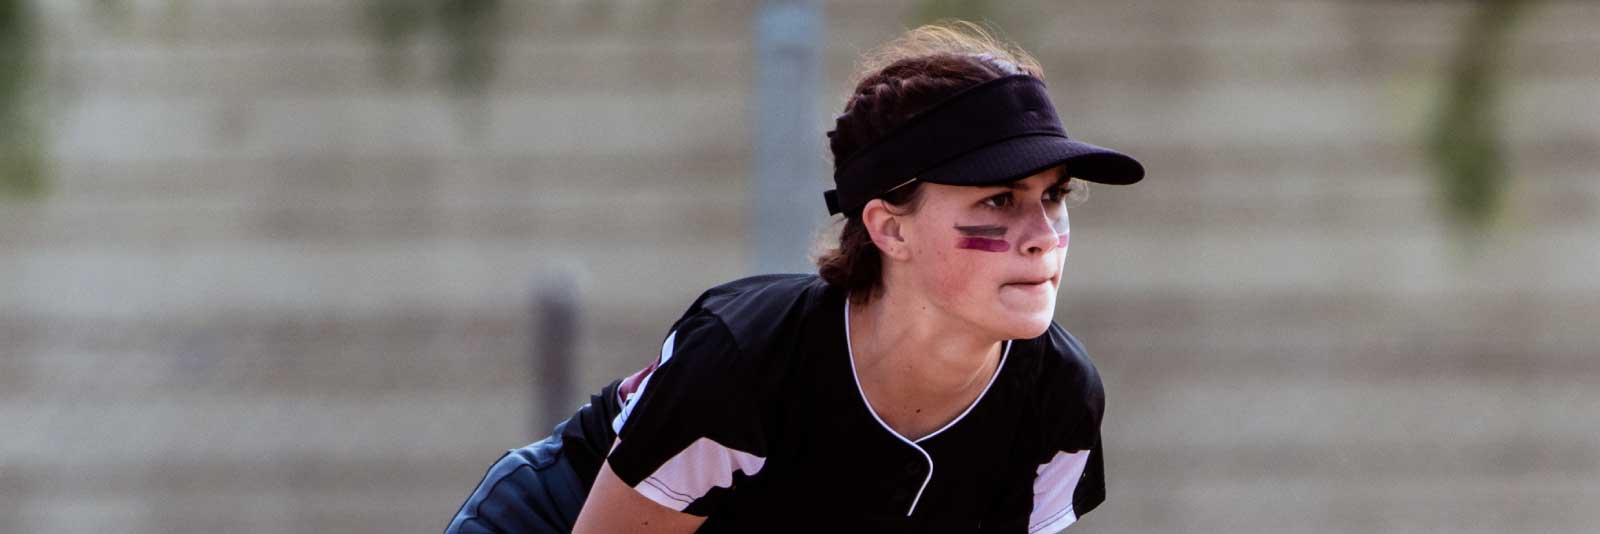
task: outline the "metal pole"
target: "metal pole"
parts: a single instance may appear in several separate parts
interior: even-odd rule
[[[828,184],[819,116],[816,112],[817,89],[822,75],[822,43],[824,35],[820,0],[762,0],[756,20],[755,170],[748,216],[755,272],[796,272],[812,270],[806,257],[814,231],[826,213],[820,194]]]
[[[534,335],[530,354],[533,373],[533,382],[540,405],[534,416],[534,435],[547,431],[557,423],[570,416],[571,402],[573,398],[573,362],[580,332],[579,298],[576,278],[565,272],[547,279],[536,288],[533,305]]]

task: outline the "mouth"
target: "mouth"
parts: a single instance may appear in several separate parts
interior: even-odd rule
[[[1059,285],[1059,273],[1046,278],[1027,278],[1015,280],[1003,284],[1003,286],[1038,287],[1042,288],[1048,285],[1053,287]]]

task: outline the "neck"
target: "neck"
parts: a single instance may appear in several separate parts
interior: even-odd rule
[[[993,375],[1002,349],[1001,341],[984,335],[965,322],[945,314],[931,303],[902,291],[889,290],[863,304],[850,304],[850,335],[857,371],[863,379],[879,385],[891,397],[906,400],[925,398],[944,398],[983,387]]]

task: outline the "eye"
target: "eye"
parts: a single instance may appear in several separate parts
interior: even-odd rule
[[[1011,207],[1014,202],[1012,194],[1008,192],[985,198],[982,202],[985,206],[993,208],[1003,209]]]
[[[1059,186],[1055,186],[1046,190],[1044,194],[1044,201],[1046,202],[1055,203],[1064,202],[1068,196],[1069,192],[1067,188]]]

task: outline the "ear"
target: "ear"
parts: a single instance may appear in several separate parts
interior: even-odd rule
[[[901,217],[892,212],[886,202],[881,199],[873,199],[864,206],[861,216],[863,224],[869,233],[874,244],[884,256],[898,260],[905,260],[909,258],[909,252],[906,240],[902,233]]]

